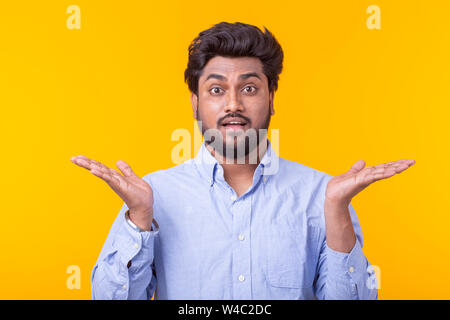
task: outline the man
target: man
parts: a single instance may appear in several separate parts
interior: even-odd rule
[[[72,157],[72,161],[106,182],[125,202],[111,229],[92,273],[92,299],[149,299],[155,294],[155,299],[377,299],[376,278],[374,272],[362,251],[362,232],[351,199],[374,181],[390,177],[414,164],[414,160],[401,160],[365,168],[365,161],[359,160],[346,173],[333,177],[327,174],[277,156],[265,134],[274,111],[274,95],[282,68],[283,52],[278,42],[266,28],[264,32],[248,24],[222,22],[203,32],[191,43],[185,78],[190,90],[194,117],[199,123],[204,141],[196,157],[172,168],[151,173],[139,179],[125,161],[117,161],[121,173],[85,156]]]

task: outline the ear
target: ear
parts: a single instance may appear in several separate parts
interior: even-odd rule
[[[198,100],[198,96],[194,93],[192,91],[191,95],[191,99],[193,115],[193,118],[199,120],[195,117],[197,116]]]
[[[273,103],[274,97],[274,93],[272,90],[269,95],[269,100],[270,114],[273,115],[274,115],[275,112]]]

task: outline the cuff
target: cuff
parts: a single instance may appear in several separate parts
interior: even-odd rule
[[[156,225],[152,224],[152,231],[146,231],[140,232],[136,230],[129,224],[124,215],[121,225],[116,233],[115,238],[112,244],[113,249],[117,252],[121,262],[126,266],[139,252],[142,257],[141,257],[140,261],[144,261],[149,259],[153,260],[154,246],[154,239],[159,233],[159,228],[157,224]]]
[[[328,271],[331,276],[335,276],[339,278],[346,278],[350,277],[355,283],[359,283],[362,280],[364,280],[364,276],[367,271],[367,262],[365,257],[362,251],[362,247],[357,237],[356,240],[355,245],[349,253],[339,252],[332,249],[326,246],[326,250],[328,265]]]

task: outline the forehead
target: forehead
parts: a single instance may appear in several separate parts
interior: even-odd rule
[[[216,56],[208,61],[204,68],[200,79],[204,80],[211,73],[216,73],[225,75],[227,78],[235,74],[236,76],[242,73],[255,72],[264,77],[263,66],[259,58],[253,57],[228,57]]]

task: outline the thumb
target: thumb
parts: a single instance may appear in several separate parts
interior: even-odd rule
[[[125,177],[136,176],[136,175],[127,162],[123,161],[124,160],[120,160],[116,162],[116,164],[119,169]]]
[[[362,170],[365,166],[365,161],[363,160],[358,160],[358,161],[354,163],[352,167],[349,169],[348,173],[354,174],[357,173]]]

